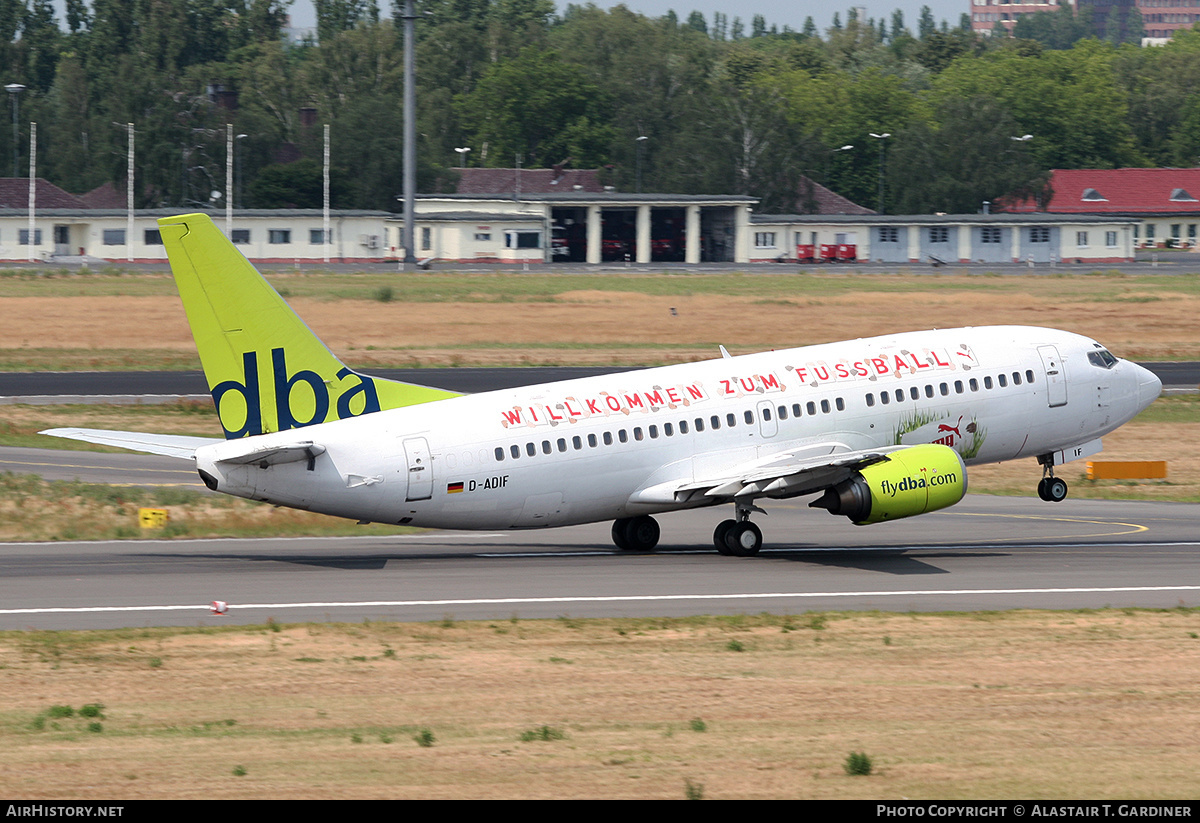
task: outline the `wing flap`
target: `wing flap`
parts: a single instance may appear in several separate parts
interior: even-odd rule
[[[192,459],[197,449],[208,445],[226,442],[222,439],[123,431],[77,428],[56,428],[38,432],[41,434],[107,446],[123,448],[135,451],[184,459]]]
[[[216,451],[213,462],[240,465],[256,464],[262,467],[292,462],[311,461],[326,451],[325,447],[310,441],[304,441],[280,445],[260,446],[253,443],[253,439],[233,441],[219,441],[225,444],[236,444],[244,448],[234,449],[226,445]]]
[[[862,468],[888,460],[888,453],[905,447],[901,446],[867,450],[852,450],[840,443],[822,443],[796,451],[772,456],[766,459],[733,467],[719,475],[690,481],[669,481],[640,489],[629,498],[631,503],[650,504],[684,503],[702,498],[706,503],[734,500],[747,502],[758,497],[786,498],[819,491],[837,484]]]

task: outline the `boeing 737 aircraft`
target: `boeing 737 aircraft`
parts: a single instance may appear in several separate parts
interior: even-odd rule
[[[1054,329],[1015,326],[964,328],[897,334],[469,395],[373,378],[345,367],[310,331],[205,214],[161,218],[160,229],[226,439],[56,428],[46,434],[192,460],[205,484],[218,492],[359,520],[456,529],[524,529],[613,520],[612,541],[623,550],[648,551],[660,540],[654,514],[708,506],[732,506],[733,515],[716,526],[713,545],[724,555],[751,556],[762,546],[762,533],[750,517],[770,501],[813,494],[811,504],[859,524],[879,523],[950,507],[967,493],[967,465],[1034,457],[1043,468],[1037,494],[1047,502],[1065,499],[1067,484],[1053,473],[1057,465],[1100,452],[1102,436],[1130,420],[1158,396],[1162,385],[1155,375],[1084,336]]]

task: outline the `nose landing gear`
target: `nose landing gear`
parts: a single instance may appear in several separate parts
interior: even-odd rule
[[[1051,502],[1060,502],[1068,496],[1068,484],[1061,478],[1054,476],[1052,464],[1043,463],[1043,469],[1044,475],[1037,487],[1038,496],[1044,501]]]

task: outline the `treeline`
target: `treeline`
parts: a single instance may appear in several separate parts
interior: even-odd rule
[[[926,7],[912,32],[898,10],[888,20],[858,19],[853,9],[820,33],[810,17],[799,31],[726,15],[648,18],[625,9],[570,5],[558,16],[552,0],[417,0],[418,191],[453,190],[460,147],[471,165],[604,167],[615,186],[633,191],[639,166],[643,191],[747,194],[761,198],[760,213],[805,210],[798,182],[804,174],[865,205],[876,207],[882,167],[884,208],[892,212],[972,212],[1010,190],[1039,191],[1050,168],[1197,165],[1200,152],[1200,32],[1185,32],[1160,49],[1096,40],[1067,8],[1024,30],[1027,37],[976,36],[965,14],[958,24],[936,23]],[[19,175],[27,173],[28,121],[38,121],[38,173],[76,194],[125,177],[127,122],[136,124],[139,206],[183,207],[224,202],[226,151],[225,126],[233,123],[238,178],[234,202],[250,207],[319,206],[322,123],[332,125],[333,202],[337,207],[395,209],[402,186],[402,37],[396,9],[365,0],[317,0],[319,40],[290,45],[281,38],[289,3],[274,0],[65,0],[65,20],[57,20],[50,0],[0,0],[0,60],[7,83],[20,83]],[[0,174],[11,175],[12,129],[0,128]]]

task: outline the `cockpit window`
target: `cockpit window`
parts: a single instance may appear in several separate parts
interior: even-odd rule
[[[1099,348],[1088,353],[1089,362],[1098,367],[1106,369],[1112,369],[1118,362],[1117,358],[1105,349]]]

